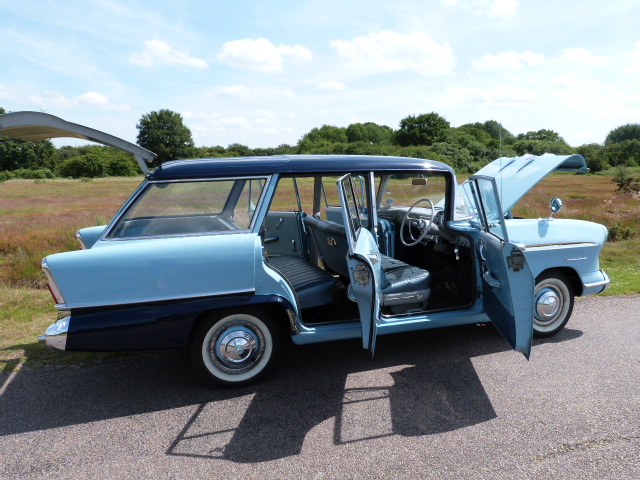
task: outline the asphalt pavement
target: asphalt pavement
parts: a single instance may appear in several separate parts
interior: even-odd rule
[[[374,359],[355,341],[296,347],[285,353],[273,373],[258,385],[233,390],[208,387],[191,371],[185,351],[148,352],[79,365],[24,369],[12,375],[0,374],[0,478],[14,479],[148,479],[292,479],[626,479],[640,479],[640,296],[579,299],[567,328],[553,339],[535,341],[530,361],[510,350],[493,327],[475,325],[380,337]]]

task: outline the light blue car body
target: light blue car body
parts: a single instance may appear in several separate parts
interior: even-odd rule
[[[351,156],[285,156],[239,159],[199,159],[168,162],[149,174],[107,226],[89,227],[76,232],[83,250],[53,254],[42,261],[61,319],[50,326],[43,338],[52,347],[65,350],[110,350],[188,346],[201,319],[216,311],[267,309],[285,327],[294,343],[304,344],[362,337],[362,346],[374,352],[377,335],[484,322],[493,323],[514,350],[530,356],[534,320],[556,305],[580,296],[602,293],[609,285],[609,277],[599,268],[599,256],[608,234],[604,226],[590,222],[557,218],[511,219],[511,208],[537,183],[553,170],[587,171],[583,156],[528,156],[496,159],[459,187],[451,168],[438,162],[405,158]],[[434,250],[445,244],[452,262],[457,262],[464,250],[471,275],[461,285],[468,289],[469,302],[455,308],[396,307],[398,293],[385,294],[385,257],[374,229],[354,225],[346,196],[357,174],[362,185],[375,185],[376,174],[383,180],[396,173],[407,175],[413,172],[447,179],[446,202],[431,209],[431,227],[436,209],[441,213],[440,233],[430,237]],[[338,186],[342,201],[342,225],[331,221],[333,231],[344,230],[349,245],[345,255],[348,272],[333,271],[336,284],[348,284],[348,298],[358,303],[355,317],[339,321],[310,321],[314,308],[302,308],[302,292],[295,289],[294,281],[268,259],[269,235],[288,219],[297,219],[302,238],[292,240],[293,250],[315,274],[328,276],[301,249],[308,235],[302,211],[288,212],[265,234],[270,212],[271,200],[281,178],[314,177],[317,201],[321,176],[343,176]],[[250,225],[222,231],[123,237],[113,234],[149,190],[182,183],[210,181],[224,179],[241,189],[257,178],[261,191],[258,199],[249,202]],[[369,210],[365,223],[376,226],[384,210],[372,186],[362,193],[375,208]],[[34,124],[51,122],[53,137],[75,125],[30,113],[28,120]],[[572,296],[563,298],[553,284],[541,286],[537,279],[546,279],[551,273],[567,282]],[[3,130],[0,120],[0,132],[28,139],[29,129],[20,129],[20,118],[13,116],[15,126]],[[83,127],[81,137],[108,143],[108,138]],[[240,202],[233,186],[227,204]],[[146,151],[131,148],[141,163]],[[428,289],[401,295],[419,295],[439,285],[430,285]],[[326,239],[335,246],[337,241],[331,236]],[[116,145],[126,150],[126,141]]]

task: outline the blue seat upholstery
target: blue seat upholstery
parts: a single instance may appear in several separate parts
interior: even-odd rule
[[[382,271],[381,288],[383,296],[382,303],[389,306],[402,305],[417,305],[421,308],[425,308],[430,294],[430,273],[426,270],[405,263],[399,260],[381,254],[381,263]],[[350,278],[346,257],[348,250],[345,227],[334,222],[322,220],[314,216],[307,216],[304,221],[310,232],[320,257],[326,266],[328,270],[345,278]]]
[[[267,263],[270,267],[277,271],[288,280],[296,294],[301,308],[303,309],[317,307],[329,304],[333,301],[333,288],[336,282],[334,277],[326,271],[312,264],[300,257],[287,255],[277,256],[269,257]]]

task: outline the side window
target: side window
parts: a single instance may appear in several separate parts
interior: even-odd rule
[[[203,234],[232,231],[246,230],[250,228],[254,213],[267,179],[262,177],[254,179],[236,179],[208,181],[151,183],[120,218],[109,233],[108,238],[120,238]]]
[[[320,216],[324,219],[328,219],[334,221],[339,220],[335,223],[342,223],[342,219],[336,218],[336,211],[339,216],[341,203],[339,191],[337,183],[340,177],[338,176],[324,176],[322,179],[322,192]]]
[[[326,176],[322,178],[322,197],[320,214],[321,218],[329,220],[342,225],[341,201],[338,186],[339,176]],[[366,199],[366,181],[364,176],[360,175],[353,175],[351,178],[351,183],[353,186],[353,192],[357,197],[358,205],[362,207],[360,213],[366,225],[366,216],[367,210],[363,207],[367,204]]]
[[[280,179],[271,202],[270,211],[291,212],[303,211],[311,206],[313,201],[313,178],[301,178],[285,177]]]
[[[474,201],[476,204],[477,218],[483,229],[501,239],[508,241],[504,221],[504,215],[500,203],[499,196],[494,179],[478,177],[472,177],[470,181],[470,186]]]
[[[233,210],[233,214],[232,219],[233,223],[241,229],[249,229],[254,212],[258,203],[265,183],[265,179],[247,179],[245,184],[241,186],[242,181],[238,181],[236,188],[241,188],[241,192]],[[229,198],[230,203],[233,202],[233,197]]]

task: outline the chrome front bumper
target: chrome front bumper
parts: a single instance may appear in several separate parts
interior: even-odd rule
[[[39,341],[45,342],[48,346],[58,350],[66,350],[67,335],[71,318],[70,316],[66,316],[53,323],[46,329],[45,334],[38,337]]]
[[[583,291],[581,296],[585,296],[590,295],[601,293],[607,290],[610,286],[610,278],[603,269],[599,271],[594,273],[589,276],[589,282],[588,282],[583,283]]]

